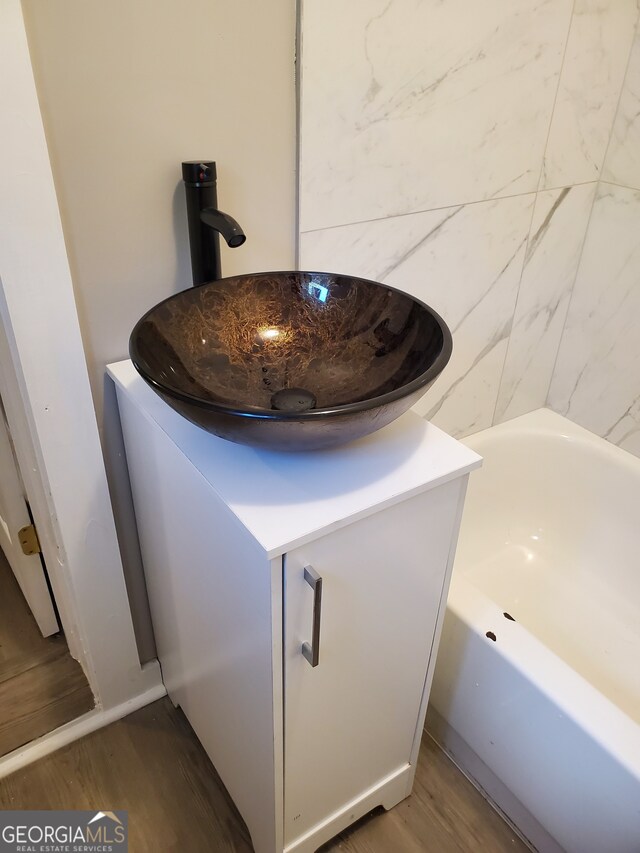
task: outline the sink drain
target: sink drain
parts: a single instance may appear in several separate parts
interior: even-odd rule
[[[316,398],[310,391],[300,388],[287,388],[278,391],[271,396],[271,403],[272,409],[288,412],[303,412],[314,408],[316,404]]]

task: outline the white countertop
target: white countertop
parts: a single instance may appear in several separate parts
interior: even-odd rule
[[[379,431],[342,447],[303,453],[284,453],[235,444],[217,437],[192,424],[169,407],[144,381],[129,359],[109,365],[107,369],[117,388],[166,433],[272,558],[353,521],[469,472],[481,464],[481,457],[413,412],[409,412]]]

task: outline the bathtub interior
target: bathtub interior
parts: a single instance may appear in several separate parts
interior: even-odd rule
[[[540,410],[464,440],[485,459],[482,468],[470,480],[455,566],[452,595],[457,583],[470,583],[518,622],[628,715],[640,724],[640,558],[640,461],[547,410]]]

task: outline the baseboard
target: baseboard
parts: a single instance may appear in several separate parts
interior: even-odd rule
[[[565,853],[562,848],[547,831],[461,737],[430,704],[428,711],[424,730],[450,758],[458,768],[529,848],[540,853]]]
[[[105,709],[96,708],[47,734],[5,755],[0,758],[0,778],[5,777],[28,765],[85,736],[120,719],[166,695],[166,690],[162,681],[154,677],[154,673],[150,671],[148,681],[150,685],[146,690],[111,708]],[[157,669],[157,662],[154,661],[142,668]]]

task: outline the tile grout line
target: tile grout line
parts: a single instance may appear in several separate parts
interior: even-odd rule
[[[528,259],[532,236],[533,224],[541,193],[550,190],[542,188],[543,178],[550,137],[557,106],[559,93],[562,81],[571,33],[573,27],[575,11],[577,0],[573,0],[568,20],[563,52],[558,75],[558,80],[549,119],[548,127],[542,154],[537,185],[534,198],[522,266],[518,282],[507,345],[497,388],[496,398],[491,421],[491,425],[495,425],[508,358],[513,345],[512,336],[514,324],[522,294],[522,286]]]
[[[523,197],[529,195],[537,195],[538,189],[533,189],[522,192],[505,195],[496,195],[474,200],[446,204],[431,208],[425,208],[399,213],[390,214],[363,220],[356,220],[300,231],[300,236],[325,232],[357,225],[363,225],[427,213],[443,211],[458,208]],[[595,180],[575,182],[569,186],[580,186],[595,183]],[[567,184],[550,187],[545,190],[562,190]]]
[[[637,193],[640,192],[640,187],[630,186],[626,184],[622,184],[611,180],[600,179],[597,183],[603,185],[610,186],[627,190]]]
[[[534,218],[539,196],[538,190],[534,195],[529,225],[523,257],[514,303],[506,349],[499,378],[494,406],[491,421],[491,425],[495,424],[496,415],[506,366],[509,353],[512,345],[512,341],[511,337],[518,305],[520,298],[522,282],[527,264],[527,260]]]
[[[634,33],[626,63],[623,77],[610,130],[607,144],[602,161],[602,165],[598,179],[598,183],[603,182],[607,183],[602,177],[606,164],[610,149],[614,131],[619,113],[623,94],[625,90],[632,57],[636,43],[640,19],[640,10],[639,8],[634,29]],[[599,185],[595,193],[598,194]]]
[[[592,201],[583,237],[581,243],[575,273],[572,280],[565,314],[552,368],[545,399],[545,407],[549,407],[549,400],[563,339],[565,334],[566,326],[570,311],[575,289],[575,285],[579,275],[582,264],[583,255],[591,223],[600,184],[599,179],[596,184]]]
[[[563,76],[571,34],[574,22],[577,0],[573,0],[571,8],[563,53],[558,76],[558,81],[549,120],[549,122],[542,158],[537,186],[537,192],[550,188],[542,187],[543,179],[548,148],[555,114],[558,103],[558,98]]]

